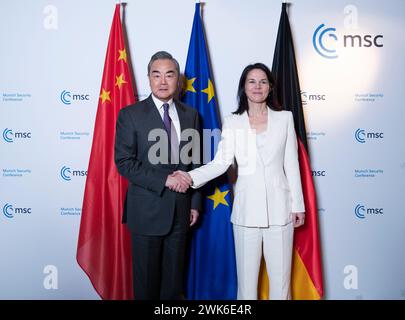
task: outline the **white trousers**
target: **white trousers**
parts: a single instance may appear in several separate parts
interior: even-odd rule
[[[265,260],[267,272],[269,277],[269,296],[270,300],[290,300],[291,265],[292,259],[293,235],[293,224],[290,223],[284,226],[272,226],[265,228],[248,227],[233,225],[235,245],[238,285],[238,289],[237,300],[257,300],[258,296],[258,279],[261,260],[263,252]]]

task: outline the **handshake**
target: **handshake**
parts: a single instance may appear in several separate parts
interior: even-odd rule
[[[178,170],[179,171],[174,171],[172,174],[168,175],[165,186],[169,188],[170,190],[178,192],[185,193],[190,186],[191,186],[193,182],[191,177],[187,172]]]

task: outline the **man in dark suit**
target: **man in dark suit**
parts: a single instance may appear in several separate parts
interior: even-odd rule
[[[116,127],[115,160],[119,173],[129,180],[129,184],[123,218],[131,233],[132,246],[134,299],[178,299],[182,297],[186,235],[189,227],[197,221],[201,203],[201,195],[190,188],[191,180],[186,177],[174,174],[177,169],[187,171],[198,166],[199,160],[199,140],[197,136],[200,129],[198,111],[178,101],[174,97],[179,85],[179,64],[168,52],[160,51],[153,55],[148,66],[148,76],[152,93],[147,99],[122,109],[119,114]],[[183,134],[185,131],[194,132],[185,139]],[[182,148],[190,152],[185,152],[181,152]]]

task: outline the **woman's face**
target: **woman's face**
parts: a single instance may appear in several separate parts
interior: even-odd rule
[[[247,96],[248,102],[257,103],[261,103],[265,102],[269,94],[270,90],[270,84],[265,72],[260,69],[252,69],[247,75],[245,83],[245,91]]]

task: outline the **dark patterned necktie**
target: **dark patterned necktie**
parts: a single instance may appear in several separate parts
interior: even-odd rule
[[[170,144],[170,162],[173,164],[178,164],[179,162],[179,145],[177,136],[176,131],[174,126],[169,115],[169,105],[170,104],[167,103],[163,104],[164,111],[163,120],[166,131],[168,135],[168,139]]]

